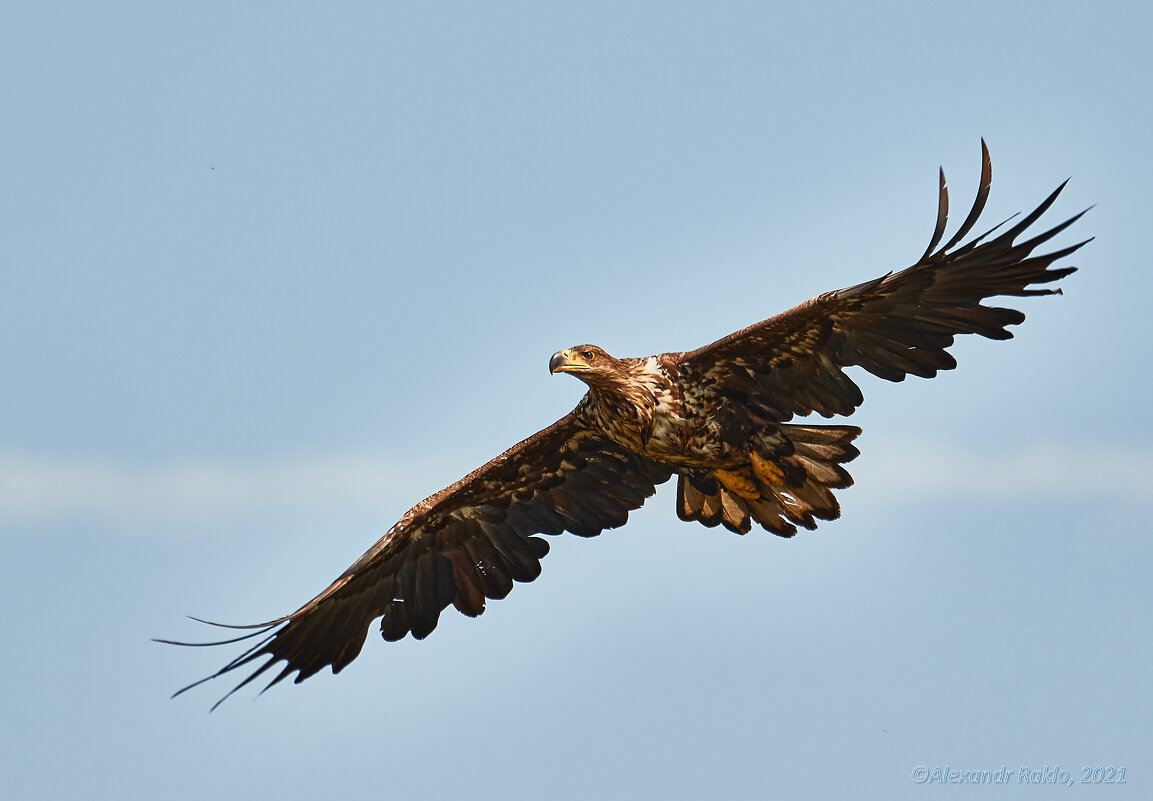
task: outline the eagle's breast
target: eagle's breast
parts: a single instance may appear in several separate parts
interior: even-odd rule
[[[686,403],[686,395],[678,379],[677,364],[666,357],[651,356],[643,359],[622,360],[624,368],[619,380],[608,386],[597,386],[588,396],[589,410],[607,436],[628,449],[657,461],[681,465],[707,462],[717,456],[714,452],[720,441],[713,429],[717,423],[695,403]]]

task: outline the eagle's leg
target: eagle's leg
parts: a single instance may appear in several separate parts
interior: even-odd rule
[[[748,500],[757,500],[760,496],[760,491],[754,478],[746,471],[732,471],[717,469],[711,472],[722,486],[731,493]]]
[[[784,472],[773,462],[764,458],[753,449],[748,454],[751,466],[755,475],[764,485],[768,486],[781,485],[784,481]]]

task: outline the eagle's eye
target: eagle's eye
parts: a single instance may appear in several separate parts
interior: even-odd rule
[[[581,352],[581,356],[587,361],[591,362],[594,357],[593,351],[589,350],[585,350]]]

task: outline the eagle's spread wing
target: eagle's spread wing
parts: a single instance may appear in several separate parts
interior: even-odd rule
[[[182,689],[179,693],[267,656],[267,660],[230,692],[229,696],[282,660],[286,664],[265,689],[296,672],[296,684],[330,665],[336,673],[358,656],[372,621],[381,616],[381,636],[392,642],[411,632],[419,640],[436,627],[441,612],[451,603],[469,617],[483,613],[486,598],[503,599],[516,581],[529,582],[541,574],[540,560],[548,551],[547,541],[531,535],[570,532],[587,537],[624,524],[630,510],[638,509],[672,471],[629,452],[589,427],[579,409],[522,442],[454,484],[417,505],[328,588],[291,615],[256,626],[232,627],[256,631],[215,645],[266,635],[262,640],[213,675]]]
[[[1021,323],[1026,317],[1018,310],[981,305],[981,300],[998,295],[1023,296],[1060,293],[1059,289],[1031,288],[1060,279],[1076,269],[1071,267],[1049,269],[1053,262],[1078,250],[1086,241],[1046,254],[1032,256],[1034,250],[1076,221],[1084,212],[1025,241],[1015,242],[1053,203],[1065,185],[1059,186],[1038,208],[1010,228],[990,238],[1000,226],[951,251],[972,229],[982,212],[990,187],[991,169],[988,151],[982,140],[983,164],[981,180],[975,204],[958,231],[944,246],[936,249],[944,234],[949,200],[942,171],[937,225],[924,256],[911,268],[851,287],[826,293],[679,358],[682,372],[703,393],[719,394],[730,412],[778,422],[816,412],[826,417],[851,414],[863,400],[860,389],[841,369],[855,364],[882,378],[900,382],[908,373],[928,378],[957,365],[947,350],[958,334],[975,333],[995,340],[1013,337],[1005,326]]]

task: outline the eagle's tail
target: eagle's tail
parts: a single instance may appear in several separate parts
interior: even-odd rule
[[[752,520],[778,536],[791,537],[797,532],[796,524],[814,530],[817,519],[833,520],[840,516],[840,507],[831,490],[852,486],[853,480],[843,465],[860,453],[851,443],[862,431],[856,426],[782,425],[781,430],[792,444],[792,453],[764,455],[750,449],[748,463],[736,470],[704,470],[679,474],[677,509],[678,516],[685,521],[697,520],[710,527],[720,524],[742,535],[750,530]]]

